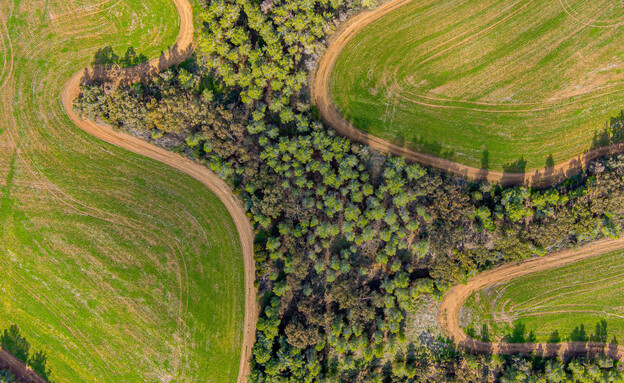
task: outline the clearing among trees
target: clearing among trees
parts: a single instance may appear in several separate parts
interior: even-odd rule
[[[619,48],[624,40],[624,3],[604,0],[589,2],[577,0],[562,1],[499,1],[489,0],[446,2],[421,0],[410,2],[366,26],[350,40],[337,59],[330,80],[330,95],[347,120],[363,131],[417,150],[483,169],[511,172],[521,172],[548,167],[576,156],[593,147],[622,141],[621,94],[624,89],[624,55]]]
[[[459,320],[467,334],[476,339],[495,342],[501,340],[511,343],[538,342],[596,341],[604,343],[624,340],[624,309],[621,292],[624,287],[624,271],[621,266],[624,259],[624,252],[620,250],[602,255],[585,259],[559,268],[533,273],[514,279],[509,282],[491,286],[472,294],[460,312]]]

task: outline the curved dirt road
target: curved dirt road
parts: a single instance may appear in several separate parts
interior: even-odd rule
[[[416,162],[442,170],[449,173],[475,181],[483,180],[504,185],[524,184],[535,186],[548,186],[562,181],[566,178],[578,173],[590,161],[605,155],[624,153],[624,144],[614,144],[593,150],[558,164],[552,168],[524,173],[505,173],[481,169],[415,151],[361,131],[355,127],[344,118],[332,101],[329,95],[329,81],[334,64],[341,51],[353,37],[359,33],[363,28],[387,14],[407,4],[413,0],[391,0],[375,10],[362,12],[348,20],[330,39],[329,45],[326,51],[310,81],[312,98],[318,109],[322,120],[329,125],[340,134],[350,139],[367,145],[381,152],[404,157],[409,161]]]
[[[256,302],[256,290],[254,286],[255,272],[253,256],[253,244],[254,234],[244,209],[241,204],[232,193],[228,185],[215,174],[205,167],[179,155],[165,150],[130,135],[114,131],[110,126],[97,124],[93,121],[80,119],[72,109],[73,100],[80,94],[80,84],[85,74],[82,70],[73,75],[63,89],[62,103],[72,121],[84,131],[104,141],[169,165],[201,182],[213,192],[223,203],[234,220],[239,236],[244,259],[245,281],[245,303],[244,326],[241,358],[239,368],[238,383],[246,382],[250,371],[249,361],[255,338],[255,328],[258,316],[258,306]],[[116,82],[126,81],[133,82],[138,81],[158,71],[183,61],[192,54],[194,30],[192,10],[188,0],[173,0],[180,15],[181,24],[176,44],[159,58],[133,68],[117,69],[103,69],[99,68],[87,70],[87,75],[94,79]]]
[[[531,273],[558,267],[583,259],[624,248],[624,237],[615,240],[605,239],[594,242],[584,246],[577,250],[567,250],[519,263],[510,264],[478,274],[464,285],[457,285],[447,292],[439,308],[438,323],[447,336],[453,339],[455,343],[470,350],[481,353],[511,354],[535,352],[544,356],[557,356],[584,355],[588,353],[603,353],[615,359],[624,360],[624,346],[617,346],[593,343],[573,342],[555,344],[537,343],[510,344],[502,343],[488,343],[475,340],[467,336],[460,326],[458,321],[459,311],[466,301],[473,293],[490,285],[504,282]]]

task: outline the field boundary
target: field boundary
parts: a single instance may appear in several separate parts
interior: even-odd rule
[[[329,39],[329,44],[315,71],[311,76],[310,83],[312,100],[318,109],[321,119],[339,134],[352,140],[366,145],[382,153],[405,157],[408,161],[420,163],[472,181],[484,181],[504,185],[514,185],[523,184],[529,186],[544,187],[556,184],[580,172],[590,161],[606,155],[611,155],[624,153],[624,143],[617,143],[591,150],[548,168],[522,173],[501,172],[478,168],[420,152],[414,150],[364,132],[360,130],[347,121],[337,107],[332,101],[329,94],[329,86],[330,78],[334,65],[342,50],[360,31],[371,23],[411,2],[413,0],[390,0],[374,10],[363,11],[352,17],[343,24],[339,28]]]
[[[586,342],[544,343],[489,343],[476,340],[468,336],[459,325],[459,313],[461,308],[472,294],[490,285],[509,281],[515,278],[536,272],[564,266],[577,261],[624,248],[624,238],[614,239],[604,239],[593,242],[578,249],[565,250],[538,258],[534,258],[521,263],[508,264],[479,274],[471,279],[465,284],[456,285],[446,293],[439,308],[438,317],[438,323],[445,334],[451,338],[457,345],[478,353],[497,354],[519,354],[533,352],[541,356],[553,356],[567,357],[579,355],[586,355],[591,353],[604,354],[614,359],[624,361],[624,346],[609,345],[600,343]]]
[[[47,383],[47,381],[23,362],[5,350],[0,348],[0,368],[4,369],[8,369],[15,377],[21,381],[28,383]]]
[[[62,103],[70,119],[85,132],[106,142],[166,164],[194,178],[203,184],[220,199],[232,217],[238,232],[244,260],[245,286],[245,308],[242,347],[237,383],[245,383],[250,372],[250,358],[255,339],[256,324],[259,313],[257,301],[257,290],[254,286],[255,272],[253,253],[253,241],[255,236],[245,210],[240,202],[233,194],[229,186],[214,173],[204,166],[182,156],[158,147],[131,135],[115,131],[112,127],[104,124],[98,124],[93,121],[81,119],[72,109],[73,100],[80,95],[80,85],[85,77],[93,80],[108,81],[116,83],[129,83],[141,81],[164,69],[184,61],[193,54],[194,28],[192,8],[188,0],[173,0],[180,17],[180,28],[175,45],[157,58],[130,68],[109,67],[93,67],[76,72],[64,86],[61,97]]]

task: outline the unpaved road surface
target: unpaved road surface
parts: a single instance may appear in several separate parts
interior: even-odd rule
[[[355,35],[359,33],[363,28],[387,14],[411,2],[413,0],[391,0],[375,10],[362,12],[348,20],[339,29],[331,38],[327,51],[319,63],[310,83],[313,101],[318,108],[322,120],[343,136],[369,146],[378,151],[398,156],[404,156],[407,160],[442,170],[449,173],[475,181],[486,180],[490,182],[505,185],[511,185],[522,184],[536,186],[548,186],[562,181],[566,178],[579,172],[588,162],[605,155],[624,153],[624,144],[614,144],[593,150],[558,164],[551,168],[524,173],[507,173],[484,170],[419,152],[374,136],[361,131],[346,120],[333,103],[329,95],[329,81],[334,64],[341,51]]]
[[[133,152],[146,156],[166,164],[200,181],[212,191],[226,207],[233,219],[239,234],[244,259],[245,281],[245,307],[243,341],[238,378],[239,383],[246,382],[250,371],[249,361],[255,338],[255,332],[259,309],[256,300],[256,290],[254,286],[255,272],[253,256],[253,247],[254,233],[240,201],[233,195],[228,185],[215,174],[205,167],[179,155],[165,150],[130,135],[114,131],[110,126],[102,125],[89,120],[83,120],[72,111],[72,102],[80,93],[80,84],[85,72],[79,71],[73,75],[64,88],[62,95],[62,103],[72,121],[84,131],[100,139]],[[93,78],[115,82],[133,82],[138,81],[158,71],[179,63],[189,57],[193,50],[193,40],[194,30],[192,10],[188,0],[173,0],[180,15],[181,25],[176,44],[159,58],[133,68],[117,69],[90,68],[87,73]]]
[[[29,383],[44,383],[48,382],[31,369],[24,363],[16,358],[5,350],[0,349],[0,369],[7,369],[11,371],[13,375],[21,381]]]
[[[475,340],[467,336],[460,326],[458,319],[460,309],[473,293],[493,284],[504,283],[521,276],[540,271],[560,267],[573,262],[624,248],[624,238],[613,240],[605,239],[594,242],[577,249],[567,250],[536,258],[520,263],[509,264],[480,274],[470,280],[467,284],[454,286],[445,296],[439,308],[438,323],[447,336],[453,339],[455,343],[470,350],[481,353],[512,354],[534,352],[544,356],[561,356],[584,355],[591,353],[603,353],[615,359],[624,360],[624,346],[577,342],[571,342],[555,344],[537,343],[510,344],[502,343],[488,343]]]

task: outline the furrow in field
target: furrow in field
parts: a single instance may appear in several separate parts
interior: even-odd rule
[[[255,341],[255,326],[258,316],[258,307],[256,301],[256,290],[253,285],[255,274],[253,255],[253,231],[244,209],[229,188],[227,184],[205,167],[181,156],[167,151],[132,136],[114,131],[111,127],[80,119],[72,110],[72,102],[80,94],[80,84],[85,72],[81,71],[73,75],[64,88],[62,95],[62,102],[68,115],[76,125],[88,133],[107,142],[167,164],[199,181],[209,188],[223,203],[232,217],[238,231],[244,258],[245,280],[245,313],[242,350],[238,378],[238,382],[245,382],[250,371],[249,362],[253,345]],[[138,67],[112,70],[90,69],[89,73],[96,79],[115,81],[138,81],[158,71],[179,63],[189,57],[192,51],[194,29],[193,25],[192,8],[187,0],[173,0],[180,15],[180,31],[175,45],[161,57],[150,61],[148,65],[142,65]],[[185,261],[182,268],[186,269]]]
[[[591,150],[558,163],[551,167],[523,173],[505,172],[482,169],[417,151],[402,144],[398,144],[362,131],[346,120],[329,96],[332,71],[341,52],[353,38],[365,28],[381,18],[411,3],[411,0],[391,0],[374,10],[362,12],[348,20],[331,38],[327,49],[310,81],[312,97],[324,122],[329,125],[340,134],[381,152],[404,157],[409,161],[421,163],[470,180],[477,181],[483,180],[504,185],[523,184],[533,186],[547,186],[560,182],[566,178],[579,172],[591,161],[602,156],[624,153],[624,144],[617,143]],[[387,109],[394,119],[396,109],[403,107],[395,102],[400,100],[429,108],[438,109],[459,110],[467,112],[483,112],[489,114],[511,115],[545,112],[563,105],[573,105],[607,96],[612,96],[621,92],[621,84],[611,83],[581,94],[568,94],[544,103],[524,102],[502,104],[486,101],[475,101],[423,95],[401,89],[393,78],[394,86],[390,84],[384,75],[382,79],[389,94],[394,95],[394,102],[389,102]],[[515,3],[506,8],[507,12],[497,13],[489,26],[479,29],[473,27],[449,39],[434,46],[438,48],[445,47],[445,52],[489,31],[494,27],[529,6],[533,1]],[[561,7],[569,14],[569,9],[562,3]],[[434,57],[429,55],[424,60],[430,60]],[[408,76],[407,82],[412,81]],[[587,26],[583,25],[576,30]]]
[[[489,286],[506,283],[513,279],[536,272],[558,268],[574,262],[624,248],[624,238],[614,239],[603,239],[584,246],[577,250],[568,250],[562,251],[538,258],[534,258],[521,263],[508,264],[495,269],[484,272],[471,279],[465,284],[455,286],[447,292],[439,308],[438,321],[443,331],[459,345],[475,352],[486,353],[511,354],[532,352],[537,351],[543,356],[584,355],[589,351],[603,353],[619,360],[624,360],[624,346],[619,346],[581,342],[571,342],[554,344],[544,343],[524,343],[520,344],[496,343],[489,343],[475,340],[469,337],[460,326],[458,317],[460,310],[472,294]]]

